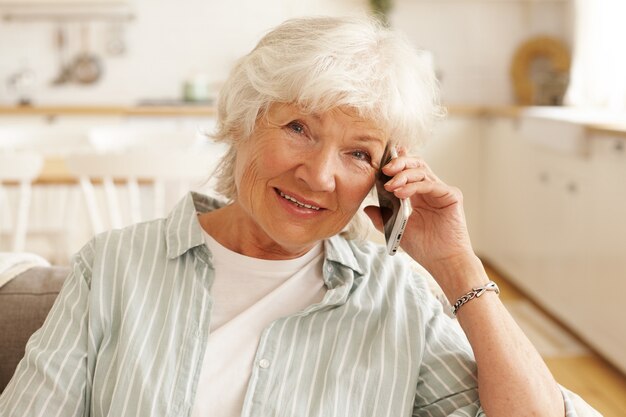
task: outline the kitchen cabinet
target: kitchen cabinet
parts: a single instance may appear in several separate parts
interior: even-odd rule
[[[623,139],[588,136],[582,126],[566,122],[506,119],[488,121],[485,131],[485,149],[483,173],[483,206],[481,210],[484,242],[481,254],[542,306],[615,364],[626,373],[626,326],[616,312],[626,290],[626,223],[623,218],[626,211],[626,153]]]
[[[593,314],[588,314],[581,322],[592,338],[589,342],[626,372],[626,323],[621,312],[626,292],[626,169],[626,139],[608,135],[598,135],[593,138],[591,150],[591,170],[590,203],[588,245],[589,272],[585,287],[584,295],[580,302],[588,305]]]
[[[527,176],[527,164],[532,161],[529,147],[525,146],[519,135],[515,119],[493,119],[486,122],[482,177],[482,201],[481,218],[483,245],[479,252],[505,273],[512,276],[525,276],[522,252],[527,251],[527,233],[529,194]]]

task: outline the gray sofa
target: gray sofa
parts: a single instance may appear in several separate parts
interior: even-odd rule
[[[43,323],[69,271],[69,267],[34,267],[19,275],[0,288],[0,393],[2,392],[12,376],[18,363],[24,355],[24,348],[29,338]]]

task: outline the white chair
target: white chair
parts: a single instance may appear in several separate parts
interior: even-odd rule
[[[162,149],[132,150],[124,152],[70,154],[66,157],[68,170],[79,178],[87,209],[94,233],[103,232],[107,227],[118,228],[133,223],[167,215],[166,211],[189,189],[189,184],[199,185],[207,180],[225,149],[217,145],[212,150],[199,152],[180,150]],[[120,188],[115,184],[124,184],[126,198],[120,198]],[[106,206],[108,222],[104,218],[101,213],[102,206]],[[100,183],[102,187],[101,193],[99,187]]]
[[[31,198],[31,185],[33,181],[40,174],[43,164],[43,158],[41,155],[25,153],[17,153],[13,154],[5,153],[0,153],[0,209],[12,225],[13,242],[10,249],[15,252],[21,252],[24,250],[30,210]],[[14,217],[12,214],[10,198],[11,188],[15,188],[16,183],[18,190],[17,206]]]
[[[33,251],[39,253],[55,263],[68,263],[70,252],[74,250],[70,245],[74,228],[74,219],[79,193],[79,189],[76,184],[60,183],[48,183],[42,184],[36,184],[32,186],[31,199],[32,209],[27,234]],[[0,152],[26,152],[39,154],[44,156],[44,160],[50,158],[59,159],[72,152],[85,151],[91,148],[85,129],[77,126],[63,126],[14,123],[7,125],[0,126]]]

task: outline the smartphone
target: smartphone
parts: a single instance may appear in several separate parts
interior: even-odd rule
[[[395,195],[384,188],[384,184],[392,178],[382,173],[382,167],[398,156],[395,147],[388,144],[382,157],[379,170],[376,179],[376,188],[381,216],[383,221],[387,252],[393,256],[398,250],[402,236],[412,210],[409,199],[399,199]]]

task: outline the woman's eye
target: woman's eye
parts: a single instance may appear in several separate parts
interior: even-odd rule
[[[361,161],[371,162],[371,156],[366,151],[358,150],[352,152],[352,156],[357,159]]]
[[[294,121],[292,122],[291,122],[287,125],[289,129],[299,134],[303,134],[305,133],[305,129],[303,125],[300,122]]]

